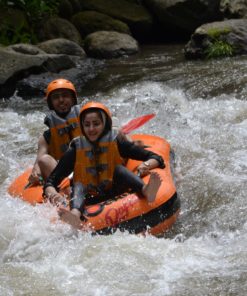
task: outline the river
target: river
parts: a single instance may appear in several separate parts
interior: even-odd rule
[[[247,181],[247,56],[207,61],[184,61],[181,45],[167,46],[144,46],[138,55],[118,60],[107,61],[103,69],[91,80],[85,84],[80,96],[87,100],[95,99],[107,104],[120,125],[137,116],[152,112],[156,113],[156,117],[139,129],[139,133],[155,134],[167,138],[176,154],[175,167],[177,178],[177,191],[181,200],[181,213],[179,219],[163,238],[144,237],[118,232],[111,236],[92,236],[88,234],[75,232],[67,225],[60,223],[50,223],[55,214],[55,209],[47,205],[31,206],[18,199],[11,198],[6,192],[11,181],[33,163],[37,146],[37,137],[44,130],[43,119],[47,109],[41,97],[27,102],[15,95],[9,100],[0,99],[0,197],[1,201],[0,216],[0,295],[7,296],[25,295],[38,296],[82,295],[89,296],[124,296],[131,295],[154,296],[158,295],[185,296],[197,295],[245,296],[247,289],[247,208],[246,203]]]

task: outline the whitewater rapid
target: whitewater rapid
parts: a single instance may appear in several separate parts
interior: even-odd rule
[[[141,79],[94,92],[87,96],[86,100],[99,100],[108,105],[120,125],[135,117],[148,113],[156,113],[156,117],[136,132],[158,135],[167,139],[176,155],[175,164],[177,191],[181,199],[181,214],[173,228],[162,238],[136,236],[125,233],[118,232],[111,236],[92,236],[86,233],[78,233],[61,222],[54,223],[55,209],[48,205],[31,206],[18,199],[10,197],[6,191],[11,181],[33,163],[37,146],[37,138],[45,129],[43,122],[46,109],[41,97],[29,102],[13,96],[10,101],[3,100],[0,105],[0,251],[0,295],[95,295],[99,296],[120,295],[180,295],[232,295],[245,296],[247,289],[247,250],[246,194],[247,184],[247,101],[237,95],[221,91],[209,99],[183,87],[157,78],[155,79]]]

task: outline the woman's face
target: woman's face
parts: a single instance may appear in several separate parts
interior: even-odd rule
[[[97,141],[98,139],[101,135],[104,130],[104,125],[101,117],[98,112],[90,112],[85,115],[84,119],[82,119],[82,124],[84,131],[85,134],[90,141],[93,142]]]

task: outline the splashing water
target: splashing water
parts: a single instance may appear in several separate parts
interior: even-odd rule
[[[11,198],[5,191],[12,180],[34,161],[38,136],[44,131],[43,121],[45,109],[38,108],[35,101],[27,102],[14,98],[9,102],[2,104],[0,116],[0,145],[1,149],[0,166],[0,196],[1,200],[0,217],[0,295],[151,295],[237,295],[244,296],[247,289],[247,265],[246,261],[247,229],[246,215],[247,163],[246,149],[247,127],[247,102],[233,93],[219,93],[207,100],[183,85],[196,85],[196,79],[191,83],[191,74],[175,88],[174,81],[166,81],[162,72],[163,68],[161,64],[155,70],[155,79],[140,79],[111,87],[89,96],[89,99],[100,99],[109,106],[121,125],[138,116],[149,113],[156,113],[156,117],[139,129],[138,133],[156,134],[167,139],[175,153],[175,170],[177,177],[177,190],[182,202],[182,210],[178,221],[164,238],[142,237],[118,232],[111,236],[97,236],[93,237],[88,234],[75,232],[68,225],[52,222],[56,214],[55,209],[47,205],[40,205],[33,207],[17,199]],[[138,67],[142,67],[145,77],[150,77],[144,70],[148,61],[144,58],[142,66],[138,61]],[[202,65],[194,63],[193,70],[201,71]],[[167,63],[174,58],[168,51],[168,58],[161,61]],[[203,85],[205,90],[205,79],[198,82],[197,90]],[[149,62],[156,66],[154,57],[150,56]],[[235,62],[235,66],[246,62],[241,59]],[[223,74],[216,79],[226,82]],[[180,62],[174,66],[173,73],[179,68]],[[222,73],[226,70],[222,64]]]

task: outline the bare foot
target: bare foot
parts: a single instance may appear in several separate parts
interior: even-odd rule
[[[156,196],[157,193],[162,181],[158,173],[156,172],[151,172],[149,182],[145,185],[143,187],[142,191],[143,195],[147,198],[148,202],[152,202],[155,200]]]
[[[75,228],[77,229],[81,229],[82,225],[80,218],[78,216],[67,209],[63,207],[61,207],[58,209],[58,213],[59,215],[61,220],[69,224]]]

